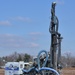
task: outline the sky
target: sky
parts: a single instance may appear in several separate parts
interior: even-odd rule
[[[62,55],[67,52],[69,52],[73,55],[75,56],[75,25],[75,0],[0,0],[0,57],[9,55],[15,52],[20,53],[27,53],[33,56],[36,56],[39,52],[39,51],[43,50],[50,51],[51,38],[51,34],[49,32],[50,21],[51,15],[51,5],[53,1],[57,2],[56,9],[56,16],[58,17],[59,21],[59,31],[61,34],[63,38],[62,43],[61,49],[62,51]]]

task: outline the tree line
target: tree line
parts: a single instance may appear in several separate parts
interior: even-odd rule
[[[31,61],[32,63],[33,59],[33,56],[30,55],[26,53],[20,53],[14,52],[14,53],[8,56],[6,56],[0,57],[0,66],[3,66],[5,63],[10,62],[20,62],[18,61],[30,62]]]
[[[33,56],[30,55],[26,53],[20,53],[14,52],[14,53],[8,56],[0,57],[0,66],[5,66],[3,65],[7,62],[17,62],[21,61],[28,62],[33,62]],[[67,53],[69,52],[65,53],[62,57],[61,55],[61,63],[63,67],[75,67],[75,57],[70,54],[72,53]]]

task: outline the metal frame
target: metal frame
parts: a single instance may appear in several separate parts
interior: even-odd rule
[[[61,62],[61,39],[62,39],[61,35],[58,31],[59,20],[58,19],[56,15],[55,14],[55,9],[56,3],[54,2],[52,3],[51,14],[51,21],[49,29],[49,31],[51,34],[51,40],[50,53],[50,67],[51,67],[57,70],[58,66]],[[58,52],[58,53],[57,54],[57,52]]]

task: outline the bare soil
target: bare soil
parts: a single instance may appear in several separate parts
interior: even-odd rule
[[[75,75],[75,68],[64,68],[63,70],[62,68],[61,75]]]
[[[75,68],[65,68],[61,70],[61,74],[59,75],[75,75]],[[4,69],[0,69],[0,75],[4,75]]]
[[[4,69],[0,69],[0,75],[4,75]]]

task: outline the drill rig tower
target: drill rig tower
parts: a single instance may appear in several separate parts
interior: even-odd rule
[[[57,70],[57,69],[61,63],[61,39],[62,39],[61,35],[58,31],[59,20],[58,19],[56,15],[55,14],[55,10],[56,2],[54,2],[52,3],[51,12],[51,20],[50,24],[49,31],[51,34],[51,40],[50,53],[50,67],[51,67]]]

